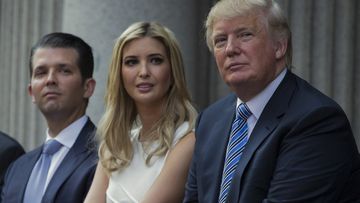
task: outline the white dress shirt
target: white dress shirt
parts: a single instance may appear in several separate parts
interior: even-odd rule
[[[49,129],[46,130],[46,142],[52,139],[54,139],[61,143],[63,145],[60,149],[60,150],[53,154],[50,167],[48,173],[45,185],[44,191],[45,191],[50,181],[56,170],[75,142],[78,137],[80,133],[80,132],[85,125],[89,118],[85,115],[80,118],[72,123],[64,129],[54,138],[52,138],[49,134]]]
[[[248,118],[247,122],[248,126],[248,136],[250,136],[262,112],[265,106],[266,105],[285,76],[287,69],[285,68],[268,86],[257,95],[246,103],[252,113],[252,115]],[[236,108],[243,102],[238,98]]]

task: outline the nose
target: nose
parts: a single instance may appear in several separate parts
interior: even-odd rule
[[[230,57],[231,57],[240,53],[240,50],[239,45],[235,38],[233,37],[229,37],[226,44],[225,51],[226,55]]]
[[[47,76],[46,79],[46,85],[53,85],[57,83],[57,81],[56,72],[54,71],[49,71]]]
[[[142,63],[140,64],[139,77],[141,78],[145,78],[149,77],[149,72],[148,67],[146,63]]]

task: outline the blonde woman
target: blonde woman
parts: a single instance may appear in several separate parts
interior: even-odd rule
[[[138,22],[133,24],[124,31],[118,39],[114,47],[109,73],[106,94],[106,110],[99,124],[98,133],[101,139],[101,143],[99,152],[100,158],[95,177],[85,202],[173,202],[182,202],[187,174],[191,159],[195,141],[193,129],[197,113],[191,104],[189,94],[186,88],[183,62],[178,43],[171,31],[165,27],[157,23]]]

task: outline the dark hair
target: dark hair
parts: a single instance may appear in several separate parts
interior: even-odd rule
[[[66,33],[54,32],[44,36],[32,47],[30,55],[30,65],[29,63],[30,71],[30,78],[32,75],[33,69],[32,64],[33,56],[35,52],[38,48],[72,48],[76,50],[78,54],[77,64],[80,69],[81,75],[83,81],[88,78],[92,78],[94,67],[94,63],[92,51],[91,47],[84,41],[80,38],[74,35]]]

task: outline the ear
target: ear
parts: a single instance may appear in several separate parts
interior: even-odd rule
[[[32,101],[34,104],[35,102],[35,98],[32,92],[32,87],[30,82],[28,85],[28,93],[30,97],[31,95]]]
[[[86,98],[90,98],[92,95],[95,89],[96,83],[96,82],[93,78],[89,78],[85,80],[84,83],[84,93],[83,97]]]
[[[275,55],[276,59],[280,59],[284,57],[287,49],[288,44],[287,39],[283,38],[282,38],[275,40]]]

